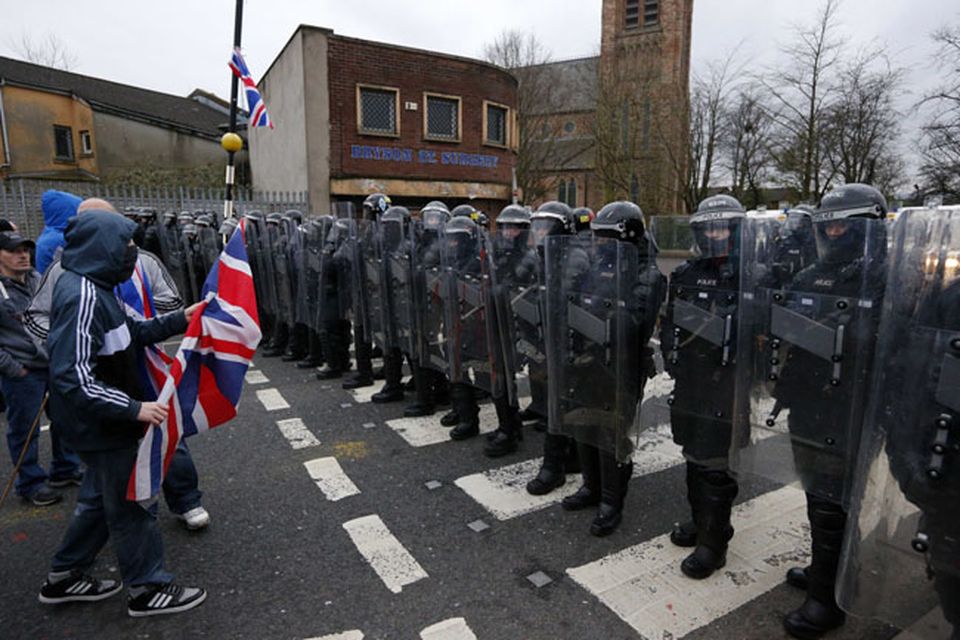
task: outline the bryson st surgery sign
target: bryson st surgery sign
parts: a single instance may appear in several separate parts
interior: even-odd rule
[[[351,145],[351,158],[354,159],[409,163],[450,165],[476,167],[497,168],[499,158],[494,155],[475,154],[449,151],[438,152],[433,150],[361,145]]]

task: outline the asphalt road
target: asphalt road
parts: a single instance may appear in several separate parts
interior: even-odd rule
[[[785,494],[791,514],[771,502],[781,488],[754,484],[742,487],[738,500],[747,519],[737,528],[744,545],[756,544],[749,522],[788,552],[744,551],[707,582],[694,584],[682,577],[675,561],[656,567],[656,558],[680,552],[658,538],[687,515],[683,469],[666,439],[648,439],[644,461],[667,451],[630,483],[623,526],[603,540],[588,535],[591,513],[565,513],[556,503],[538,508],[504,502],[487,505],[455,482],[466,477],[495,484],[511,477],[502,467],[538,457],[542,450],[542,435],[528,428],[519,452],[495,461],[482,456],[482,437],[459,443],[444,440],[443,427],[435,426],[441,441],[421,446],[410,428],[386,423],[402,416],[403,403],[374,406],[287,364],[258,357],[254,366],[267,379],[246,386],[237,420],[190,441],[213,524],[193,534],[160,508],[167,563],[181,583],[208,588],[210,597],[200,608],[181,615],[137,620],[127,617],[121,596],[96,604],[44,606],[35,599],[50,558],[66,526],[76,490],[60,506],[33,509],[14,498],[0,509],[0,638],[320,638],[361,638],[600,639],[661,638],[784,639],[779,620],[802,601],[802,594],[780,582],[791,561],[804,561],[803,526],[789,523],[796,514],[796,496]],[[844,629],[829,636],[839,640],[892,638],[894,629],[852,618]],[[304,463],[333,457],[348,480],[347,485],[327,460],[320,487]],[[290,407],[268,411],[256,392],[273,388]],[[95,574],[118,575],[110,548],[101,555]],[[287,438],[276,422],[300,417],[307,432],[295,433],[297,424],[286,422]],[[538,588],[527,577],[541,571],[551,582]],[[3,455],[0,475],[5,481],[12,466]],[[42,460],[49,460],[49,438],[43,433]],[[759,570],[749,561],[754,552],[767,563]],[[489,527],[478,532],[467,526],[479,519]],[[390,531],[366,535],[378,523]],[[620,586],[606,590],[604,579]]]

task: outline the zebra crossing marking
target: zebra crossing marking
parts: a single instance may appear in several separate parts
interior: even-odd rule
[[[245,373],[245,382],[250,385],[266,383],[270,381],[268,378],[262,371],[251,369]]]
[[[477,640],[477,636],[472,631],[463,617],[451,618],[434,624],[422,630],[419,635],[422,640]]]
[[[342,525],[367,563],[371,566],[392,593],[400,593],[404,587],[428,577],[426,572],[409,552],[390,531],[378,515],[374,514],[350,520]]]
[[[401,418],[387,421],[386,424],[411,445],[415,447],[422,447],[451,441],[449,433],[450,429],[442,426],[439,422],[441,415],[438,411],[435,415],[409,418]],[[497,429],[497,421],[495,409],[491,403],[480,404],[479,422],[480,421],[480,434],[488,433]]]
[[[256,393],[258,399],[264,407],[266,411],[273,411],[290,408],[290,406],[280,393],[278,389],[274,388],[258,389]]]
[[[344,471],[335,457],[322,457],[303,463],[309,474],[329,501],[337,501],[360,493],[360,491]]]
[[[786,567],[796,564],[805,565],[809,556],[805,494],[795,486],[787,486],[753,499],[734,508],[732,521],[737,531],[728,550],[726,567],[707,579],[699,581],[688,579],[679,570],[680,562],[691,550],[674,546],[665,534],[584,565],[566,570],[572,579],[591,593],[646,639],[680,638],[755,599],[783,582]]]
[[[289,442],[293,449],[302,449],[314,446],[319,446],[320,442],[306,426],[302,419],[298,418],[293,418],[277,421],[276,424],[282,434]]]
[[[538,511],[560,502],[563,498],[576,492],[580,484],[579,474],[567,474],[567,481],[563,486],[545,495],[535,496],[528,493],[525,488],[528,481],[535,477],[542,462],[542,458],[536,458],[473,474],[459,478],[454,483],[498,520],[504,521]],[[662,426],[642,432],[634,456],[634,477],[645,476],[683,463],[680,447],[673,443],[669,426]]]

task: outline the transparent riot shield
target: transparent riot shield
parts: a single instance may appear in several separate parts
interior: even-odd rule
[[[794,274],[774,261],[782,254],[771,250],[770,225],[748,218],[744,228],[741,268],[741,299],[739,307],[736,428],[731,449],[732,467],[741,474],[756,475],[786,484],[799,480],[805,491],[842,504],[849,490],[858,447],[868,382],[868,374],[883,293],[886,246],[884,222],[860,217],[817,223],[818,259]]]
[[[274,287],[277,305],[276,312],[280,322],[289,326],[294,325],[294,309],[292,284],[290,280],[289,255],[287,248],[287,237],[282,228],[279,220],[272,220],[268,219],[267,227],[269,244],[268,251],[273,267]]]
[[[394,342],[387,314],[386,269],[382,254],[382,240],[379,222],[368,220],[357,220],[355,226],[356,234],[352,240],[353,247],[355,290],[354,303],[356,317],[362,318],[365,339],[385,350],[391,347]]]
[[[319,332],[322,327],[320,320],[321,286],[322,263],[324,258],[324,245],[332,224],[332,218],[327,217],[308,219],[303,226],[303,267],[302,272],[303,302],[304,316],[301,321],[315,331]]]
[[[734,254],[724,257],[694,255],[675,269],[670,277],[666,306],[660,322],[660,345],[665,370],[672,384],[668,392],[650,399],[644,407],[642,422],[645,429],[669,422],[675,441],[682,447],[685,458],[711,468],[726,469],[734,424],[736,349],[739,291],[739,255]],[[654,229],[671,231],[665,241],[677,236],[687,236],[676,231],[684,225],[671,217],[654,217],[651,222]],[[731,231],[742,233],[742,226]]]
[[[161,249],[162,259],[182,296],[186,296],[189,291],[185,271],[185,261],[180,233],[180,228],[174,215],[170,213],[164,215],[162,222],[158,227],[158,238]]]
[[[353,268],[356,252],[352,240],[356,235],[356,222],[351,219],[336,219],[332,225],[323,246],[320,265],[321,299],[319,303],[320,326],[324,328],[330,327],[341,321],[346,321],[354,312],[354,284],[356,280],[353,275]]]
[[[441,246],[441,260],[449,278],[449,294],[445,307],[447,333],[449,349],[449,381],[466,383],[487,391],[498,397],[506,391],[496,365],[496,353],[492,337],[493,319],[488,316],[494,312],[490,297],[490,262],[486,250],[486,234],[482,229],[478,237],[465,240],[462,233],[453,234],[445,233],[446,239]]]
[[[889,278],[877,345],[872,388],[852,499],[837,590],[838,602],[847,612],[875,618],[911,631],[918,638],[954,638],[946,628],[927,622],[945,616],[955,635],[960,629],[960,500],[960,209],[912,210],[899,218],[891,247]],[[939,607],[923,624],[913,624]]]
[[[636,418],[642,387],[640,361],[644,345],[642,319],[647,313],[639,288],[640,256],[634,245],[610,239],[551,236],[546,239],[545,264],[549,398],[548,419],[550,431],[575,438],[578,442],[594,445],[624,461],[632,452],[639,430]]]
[[[197,229],[197,241],[200,258],[204,268],[204,278],[217,262],[221,251],[218,233],[207,221],[198,221],[196,225]]]
[[[294,322],[298,324],[307,324],[308,309],[305,276],[304,261],[303,232],[299,223],[294,219],[284,217],[281,222],[283,232],[285,236],[288,259],[287,263],[290,279]]]
[[[450,352],[448,341],[446,319],[446,310],[451,292],[451,276],[443,267],[441,256],[444,236],[442,227],[428,228],[418,222],[414,227],[416,238],[414,243],[415,251],[413,274],[413,288],[415,305],[419,312],[420,325],[416,335],[419,360],[421,365],[448,375],[450,363]]]
[[[179,222],[180,230],[179,237],[184,263],[185,283],[186,287],[182,294],[185,299],[191,303],[198,301],[206,273],[203,269],[203,261],[200,251],[197,227],[191,217],[181,215]]]
[[[650,233],[655,239],[656,244],[660,251],[668,251],[693,255],[695,244],[689,222],[689,216],[653,216],[650,221]]]
[[[268,238],[265,219],[260,212],[250,212],[244,215],[246,247],[253,275],[255,292],[257,297],[259,317],[268,323],[267,330],[272,330],[272,323],[276,313],[276,297],[273,283],[272,266],[268,251]]]
[[[405,226],[398,222],[382,222],[383,249],[388,297],[387,313],[388,319],[396,345],[403,352],[412,356],[417,355],[417,346],[416,342],[417,312],[413,296],[413,260],[416,253],[416,236],[412,223]]]
[[[497,227],[491,235],[489,253],[492,259],[491,292],[496,312],[498,331],[496,336],[508,381],[523,370],[527,369],[531,392],[531,409],[543,416],[547,416],[547,367],[544,334],[545,301],[543,295],[542,264],[535,249],[531,246],[528,230],[515,227],[506,229]],[[508,383],[507,391],[515,395],[517,386]]]

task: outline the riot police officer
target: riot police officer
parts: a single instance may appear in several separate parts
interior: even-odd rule
[[[538,290],[534,301],[541,315],[540,326],[541,348],[546,356],[546,345],[542,342],[546,322],[550,322],[546,315],[544,256],[546,237],[559,235],[568,236],[578,233],[578,225],[583,224],[566,204],[558,201],[543,203],[531,216],[531,240],[537,260],[536,271]],[[545,434],[543,461],[537,475],[527,483],[526,490],[533,495],[544,495],[565,484],[566,473],[576,473],[580,471],[576,442],[568,436],[557,432]],[[528,374],[532,402],[525,411],[526,416],[535,420],[534,429],[547,432],[547,417],[548,395],[546,358],[538,358],[534,356],[527,358]],[[574,273],[587,271],[588,257],[584,251],[570,251],[571,259],[568,268]]]
[[[350,267],[351,261],[348,255],[349,249],[349,239],[353,232],[354,220],[343,218],[335,218],[323,245],[320,270],[319,318],[321,347],[326,365],[315,375],[320,380],[328,380],[340,378],[350,367],[349,346],[351,338],[351,323],[349,317],[352,308],[353,284]]]
[[[649,344],[665,291],[665,279],[657,267],[647,240],[643,214],[636,204],[621,201],[605,205],[591,225],[595,240],[587,244],[583,239],[555,237],[547,240],[548,324],[551,337],[550,379],[551,386],[549,431],[569,434],[576,438],[584,485],[561,503],[567,511],[598,506],[590,531],[595,536],[610,535],[620,524],[628,483],[633,471],[632,456],[636,425],[635,414],[646,378],[656,373]],[[561,249],[579,244],[590,247],[589,271],[577,274],[570,273],[569,254]]]
[[[322,273],[324,244],[335,219],[330,214],[309,219],[303,225],[303,255],[301,290],[301,310],[303,314],[302,322],[307,326],[307,348],[305,357],[295,366],[300,369],[313,369],[324,364],[323,352],[321,338],[322,325],[320,321],[321,315]]]
[[[353,326],[356,372],[342,383],[342,388],[349,390],[373,385],[373,372],[372,367],[373,347],[370,341],[366,336],[367,330],[365,324],[368,319],[362,318],[363,314],[355,311]],[[390,207],[391,201],[389,197],[381,193],[375,193],[366,197],[362,206],[362,219],[372,224],[376,224],[380,217]],[[361,291],[357,291],[353,301],[355,310],[359,308],[363,302]],[[356,272],[353,277],[360,276]],[[358,264],[352,267],[357,268]]]
[[[812,541],[810,565],[804,570],[791,569],[788,579],[802,578],[807,591],[803,606],[785,616],[784,628],[797,638],[814,638],[845,623],[845,615],[835,601],[835,582],[847,517],[844,504],[850,490],[863,422],[869,371],[885,283],[886,231],[883,220],[888,206],[880,191],[868,185],[847,184],[826,194],[811,219],[817,246],[817,259],[788,279],[769,285],[771,269],[761,261],[744,259],[741,277],[760,314],[753,326],[741,319],[739,349],[755,349],[758,353],[748,356],[754,370],[749,423],[753,429],[772,430],[769,434],[779,438],[784,417],[790,441],[789,460],[775,460],[777,448],[766,447],[763,438],[753,437],[730,451],[739,458],[741,471],[748,471],[751,458],[761,463],[755,473],[773,475],[795,470],[796,476],[777,480],[799,480],[806,494]],[[747,283],[753,270],[759,285],[754,288]],[[772,410],[756,410],[774,402]]]
[[[661,324],[660,337],[665,369],[676,382],[668,401],[673,438],[682,448],[686,463],[687,496],[693,520],[673,528],[670,538],[675,545],[696,548],[681,564],[682,573],[694,579],[703,579],[725,565],[728,542],[734,536],[730,520],[733,502],[738,492],[738,484],[728,470],[728,455],[731,444],[734,401],[735,322],[738,309],[741,227],[746,211],[739,201],[729,195],[716,195],[703,200],[689,222],[695,244],[695,256],[675,269],[670,278],[668,303]]]
[[[263,357],[278,357],[285,353],[292,336],[294,321],[294,298],[290,280],[288,237],[284,229],[283,215],[279,212],[272,212],[266,216],[267,239],[267,259],[272,261],[272,274],[274,279],[271,284],[275,293],[277,306],[277,322],[271,340],[263,352]]]
[[[418,343],[414,360],[412,364],[416,401],[404,409],[404,416],[417,417],[434,414],[436,404],[444,404],[448,399],[449,390],[445,373],[446,365],[437,363],[446,361],[435,342],[443,327],[443,310],[439,300],[431,300],[432,293],[427,281],[436,279],[441,266],[440,244],[444,227],[451,217],[446,205],[440,201],[430,201],[420,212],[420,220],[415,230],[418,235],[413,250],[413,285],[416,316],[415,336]],[[452,412],[440,422],[445,426],[455,426],[458,422],[456,414]],[[429,279],[427,273],[434,274]]]

